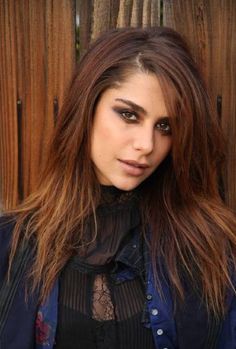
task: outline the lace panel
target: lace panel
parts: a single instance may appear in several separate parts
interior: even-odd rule
[[[111,295],[110,291],[108,287],[107,280],[106,276],[104,274],[100,274],[95,276],[93,288],[92,305],[92,318],[98,321],[102,321],[113,320],[115,319],[114,312],[114,306],[111,299]]]

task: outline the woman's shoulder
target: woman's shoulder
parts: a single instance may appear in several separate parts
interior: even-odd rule
[[[1,216],[0,217],[0,249],[9,242],[10,242],[14,228],[16,221],[14,216],[11,216],[3,215]]]
[[[11,225],[13,228],[14,223],[15,225],[16,220],[15,216],[11,215],[2,214],[2,216],[0,213],[0,229],[2,228],[6,229],[4,228],[10,228]]]
[[[6,264],[6,260],[8,256],[10,248],[13,232],[15,224],[15,219],[13,216],[9,216],[3,215],[4,216],[0,216],[0,267],[1,267]]]
[[[6,274],[8,265],[8,260],[10,249],[13,232],[15,224],[15,219],[11,216],[1,216],[0,219],[0,286]]]

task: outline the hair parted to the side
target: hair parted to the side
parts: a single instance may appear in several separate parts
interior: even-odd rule
[[[178,33],[171,29],[160,26],[160,28],[139,29],[132,28],[116,29],[106,33],[97,40],[83,57],[73,78],[57,122],[46,166],[42,174],[39,188],[20,207],[13,211],[16,218],[16,224],[10,259],[11,263],[20,239],[23,225],[25,239],[33,238],[36,244],[36,256],[31,271],[34,289],[41,284],[41,295],[43,299],[47,296],[57,276],[67,261],[76,251],[83,238],[83,224],[87,216],[95,212],[100,193],[90,156],[90,140],[94,111],[101,94],[107,89],[125,80],[127,76],[140,70],[149,74],[155,74],[160,82],[171,121],[173,145],[171,153],[158,168],[153,175],[141,185],[143,215],[151,228],[150,247],[155,276],[158,286],[158,274],[156,264],[158,255],[163,260],[175,294],[184,299],[183,274],[192,282],[197,279],[208,309],[219,315],[224,313],[224,300],[227,288],[230,287],[230,267],[235,265],[236,226],[234,217],[221,201],[218,192],[218,171],[224,158],[224,145],[222,134],[202,80],[186,44]]]

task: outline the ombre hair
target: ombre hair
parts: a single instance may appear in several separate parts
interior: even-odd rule
[[[41,298],[45,299],[58,275],[71,256],[75,254],[83,238],[85,218],[92,214],[96,223],[96,207],[99,202],[100,192],[90,156],[90,143],[94,112],[98,101],[104,91],[121,83],[130,75],[140,71],[149,74],[155,74],[160,83],[171,122],[173,144],[171,152],[153,174],[141,184],[141,209],[144,225],[150,226],[150,233],[146,236],[149,246],[157,288],[161,287],[159,282],[157,261],[161,258],[165,267],[175,298],[185,300],[184,284],[186,280],[199,288],[208,310],[218,315],[224,314],[226,290],[232,286],[230,279],[230,270],[235,266],[236,230],[235,218],[222,202],[218,189],[219,176],[224,157],[224,139],[214,109],[211,104],[203,81],[186,44],[180,35],[172,29],[161,27],[144,29],[127,28],[113,30],[106,33],[93,43],[81,60],[73,77],[57,121],[45,168],[42,173],[38,189],[21,205],[13,211],[16,221],[10,259],[11,264],[22,234],[25,239],[34,239],[36,246],[35,259],[30,271],[33,282],[33,290],[41,284]]]

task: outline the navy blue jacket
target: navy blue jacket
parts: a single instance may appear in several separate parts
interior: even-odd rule
[[[151,264],[147,261],[146,265],[147,271],[146,297],[147,319],[148,319],[144,325],[152,329],[155,342],[156,348],[161,349],[208,349],[207,339],[209,341],[209,323],[207,320],[205,312],[195,294],[190,289],[184,308],[177,309],[176,316],[173,316],[173,308],[170,288],[166,281],[162,280],[162,290],[164,295],[164,299],[157,293],[154,287],[153,276]],[[47,302],[44,304],[38,304],[38,294],[30,295],[28,302],[25,302],[25,293],[24,274],[23,274],[13,299],[7,319],[0,337],[0,349],[51,349],[53,346],[57,323],[58,282],[56,282]],[[217,326],[219,334],[210,339],[210,343],[216,342],[214,348],[219,349],[236,349],[236,297],[231,293],[228,298],[229,310],[225,319],[220,322]],[[0,225],[0,295],[2,285],[6,276],[10,243],[13,223],[9,224]],[[127,279],[132,278],[132,271],[127,270],[117,276],[121,279]],[[134,234],[133,247],[138,243]]]

